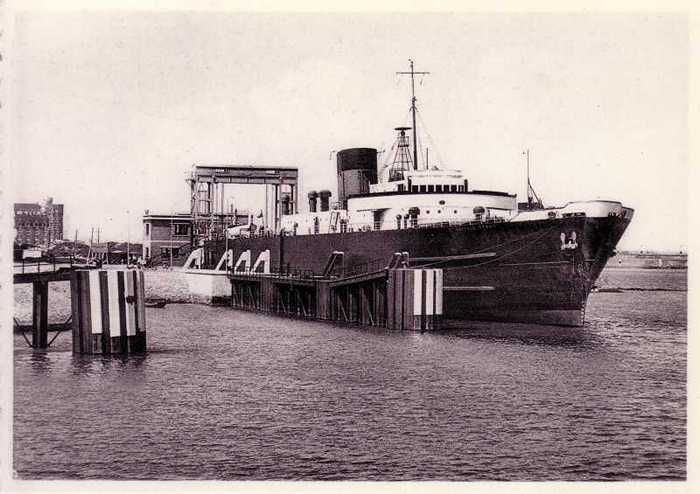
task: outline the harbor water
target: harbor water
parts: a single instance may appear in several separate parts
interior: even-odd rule
[[[20,479],[430,480],[584,480],[684,479],[686,475],[686,405],[687,273],[683,270],[610,269],[604,272],[599,284],[623,291],[591,293],[585,328],[565,328],[511,324],[463,323],[436,333],[414,333],[282,318],[219,307],[177,304],[147,311],[149,353],[126,358],[73,356],[69,333],[60,335],[48,351],[32,351],[19,334],[14,336],[14,470]]]

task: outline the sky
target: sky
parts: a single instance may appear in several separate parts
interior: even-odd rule
[[[408,69],[408,58],[430,74],[417,80],[418,107],[430,139],[430,156],[444,168],[464,170],[472,187],[525,194],[525,149],[530,148],[532,185],[547,205],[562,205],[569,201],[599,199],[619,200],[637,212],[620,245],[620,249],[675,250],[687,248],[689,140],[688,119],[689,23],[683,15],[573,14],[249,14],[205,12],[28,12],[15,17],[11,84],[12,174],[16,201],[37,202],[48,196],[65,205],[65,237],[89,239],[91,227],[100,227],[102,240],[140,240],[142,211],[169,213],[189,210],[186,177],[193,163],[299,166],[302,199],[310,189],[336,188],[334,151],[352,147],[390,148],[394,138],[394,127],[406,124],[411,90],[407,79],[394,74]],[[236,207],[256,206],[261,190],[253,188],[238,193]]]

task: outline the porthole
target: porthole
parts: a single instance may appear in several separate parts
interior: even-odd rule
[[[440,214],[441,214],[441,210],[438,210],[437,213]]]
[[[458,214],[458,211],[456,210],[454,210],[454,214]]]
[[[426,210],[426,214],[430,214],[430,210]]]

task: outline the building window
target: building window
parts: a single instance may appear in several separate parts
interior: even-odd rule
[[[149,237],[150,235],[150,225],[151,224],[147,223],[145,225],[145,233],[146,237]]]
[[[174,224],[174,235],[178,236],[185,236],[189,234],[189,225],[185,223],[178,223]]]

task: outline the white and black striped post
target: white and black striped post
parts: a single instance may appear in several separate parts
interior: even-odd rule
[[[146,334],[144,276],[143,271],[121,270],[79,270],[74,272],[71,281],[71,296],[73,320],[73,352],[85,354],[109,354],[142,353],[146,351]]]
[[[442,269],[405,268],[407,269],[389,269],[387,284],[387,325],[388,329],[413,330],[423,331],[439,329],[442,319],[442,302],[443,274]]]

